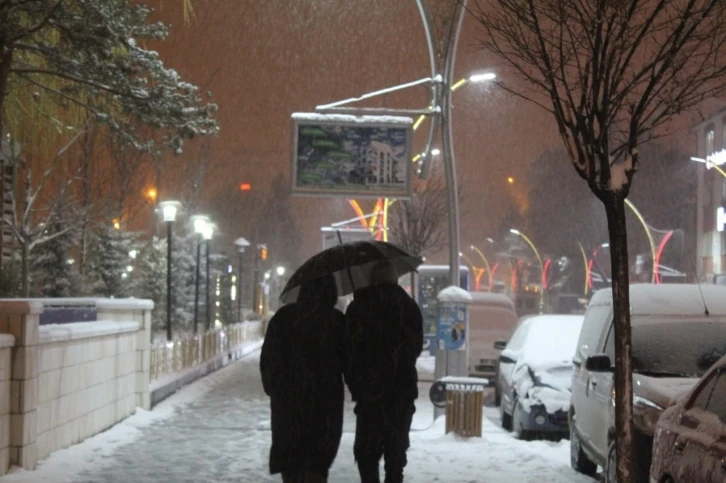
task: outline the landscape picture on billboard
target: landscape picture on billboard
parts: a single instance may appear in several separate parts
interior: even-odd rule
[[[372,197],[408,198],[410,194],[411,159],[410,154],[411,118],[383,116],[379,117],[367,116],[363,118],[343,115],[294,114],[293,153],[293,193],[302,194]]]

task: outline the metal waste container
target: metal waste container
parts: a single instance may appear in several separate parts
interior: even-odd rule
[[[446,420],[445,433],[453,432],[459,436],[468,437],[482,437],[482,414],[484,389],[488,384],[488,380],[484,378],[447,376],[436,382],[431,389],[430,396],[433,403],[439,407],[445,404],[445,416]]]

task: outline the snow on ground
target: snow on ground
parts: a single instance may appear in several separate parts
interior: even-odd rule
[[[180,482],[279,482],[281,477],[268,475],[267,462],[270,441],[269,401],[263,393],[259,377],[257,352],[183,389],[150,412],[142,411],[106,432],[71,448],[54,453],[33,472],[16,471],[0,479],[0,483],[39,483],[43,481],[63,483]],[[496,409],[486,407],[482,439],[458,440],[452,435],[444,435],[444,421],[441,417],[433,424],[433,407],[428,400],[429,383],[422,383],[412,430],[406,481],[414,483],[448,482],[453,483],[495,483],[526,482],[549,483],[594,481],[574,473],[569,467],[569,447],[567,442],[520,442],[498,426]],[[329,479],[331,483],[360,482],[352,454],[355,421],[351,403],[347,403],[343,440]]]

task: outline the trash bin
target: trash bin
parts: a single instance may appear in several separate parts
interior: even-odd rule
[[[482,412],[484,397],[484,387],[488,385],[488,380],[483,378],[446,376],[439,381],[445,385],[446,405],[445,415],[446,419],[446,434],[451,432],[464,437],[482,437]]]

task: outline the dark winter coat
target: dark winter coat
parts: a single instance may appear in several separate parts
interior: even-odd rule
[[[269,465],[270,473],[310,471],[326,475],[336,456],[342,434],[344,393],[343,376],[343,347],[344,315],[334,308],[336,298],[334,288],[331,295],[325,288],[317,286],[302,293],[297,303],[287,305],[278,310],[270,321],[261,351],[260,368],[265,392],[270,396],[272,441]]]
[[[348,361],[345,379],[353,398],[358,404],[356,409],[375,406],[381,407],[409,405],[418,397],[416,361],[423,349],[423,323],[421,311],[416,303],[400,286],[393,284],[383,284],[368,287],[357,291],[346,312],[346,350]]]

